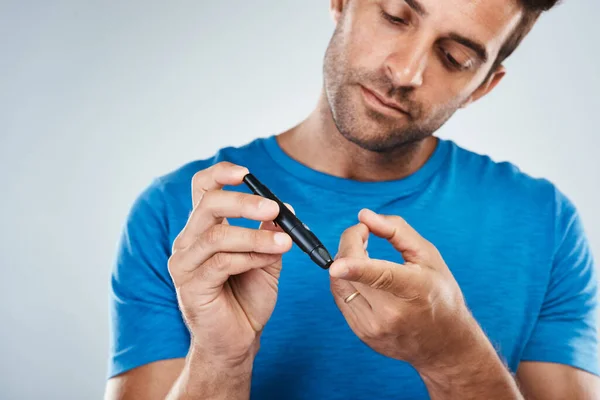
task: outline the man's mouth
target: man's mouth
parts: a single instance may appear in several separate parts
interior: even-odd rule
[[[392,113],[396,115],[401,114],[410,117],[411,115],[409,111],[405,107],[373,90],[369,89],[364,86],[360,85],[361,91],[365,100],[369,105],[384,111],[387,113]]]

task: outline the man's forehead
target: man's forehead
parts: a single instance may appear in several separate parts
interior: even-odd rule
[[[455,34],[479,43],[485,47],[490,55],[496,54],[521,20],[523,9],[518,0],[358,0],[364,4],[374,4],[379,3],[390,6],[403,4],[412,8],[421,9],[423,15],[423,23],[437,31],[441,35]]]
[[[491,51],[498,50],[521,20],[523,10],[517,0],[419,0],[425,9],[431,9],[430,15],[437,19],[436,24],[443,28],[457,31],[461,34],[471,37],[485,44]],[[442,22],[443,17],[448,19]]]

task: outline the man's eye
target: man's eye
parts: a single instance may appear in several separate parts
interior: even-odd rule
[[[397,25],[408,25],[407,21],[405,19],[391,15],[382,10],[381,9],[381,13],[384,18],[390,22]]]
[[[469,60],[465,63],[460,63],[457,59],[453,57],[451,53],[443,49],[441,49],[441,50],[446,61],[451,67],[461,71],[470,68],[471,64],[472,64],[471,60]]]
[[[450,53],[446,53],[446,57],[450,63],[451,64],[456,67],[459,68],[463,67],[462,66]]]

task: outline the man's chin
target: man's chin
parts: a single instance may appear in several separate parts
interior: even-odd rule
[[[340,132],[345,139],[353,143],[359,147],[365,150],[378,153],[385,153],[390,152],[414,143],[416,140],[408,135],[405,137],[401,135],[395,136],[387,136],[379,137],[375,136],[371,137],[360,136],[347,133],[340,131]]]
[[[349,141],[353,143],[359,147],[365,150],[379,153],[387,151],[387,147],[384,142],[385,141],[373,139],[360,138],[350,135],[341,134]]]

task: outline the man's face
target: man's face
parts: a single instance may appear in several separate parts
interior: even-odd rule
[[[345,4],[325,56],[324,67],[325,91],[338,130],[349,140],[368,150],[384,152],[429,136],[445,123],[460,106],[486,92],[482,84],[491,68],[502,45],[520,19],[522,10],[515,0],[348,0]],[[384,106],[377,97],[385,103],[391,103],[391,107]]]

